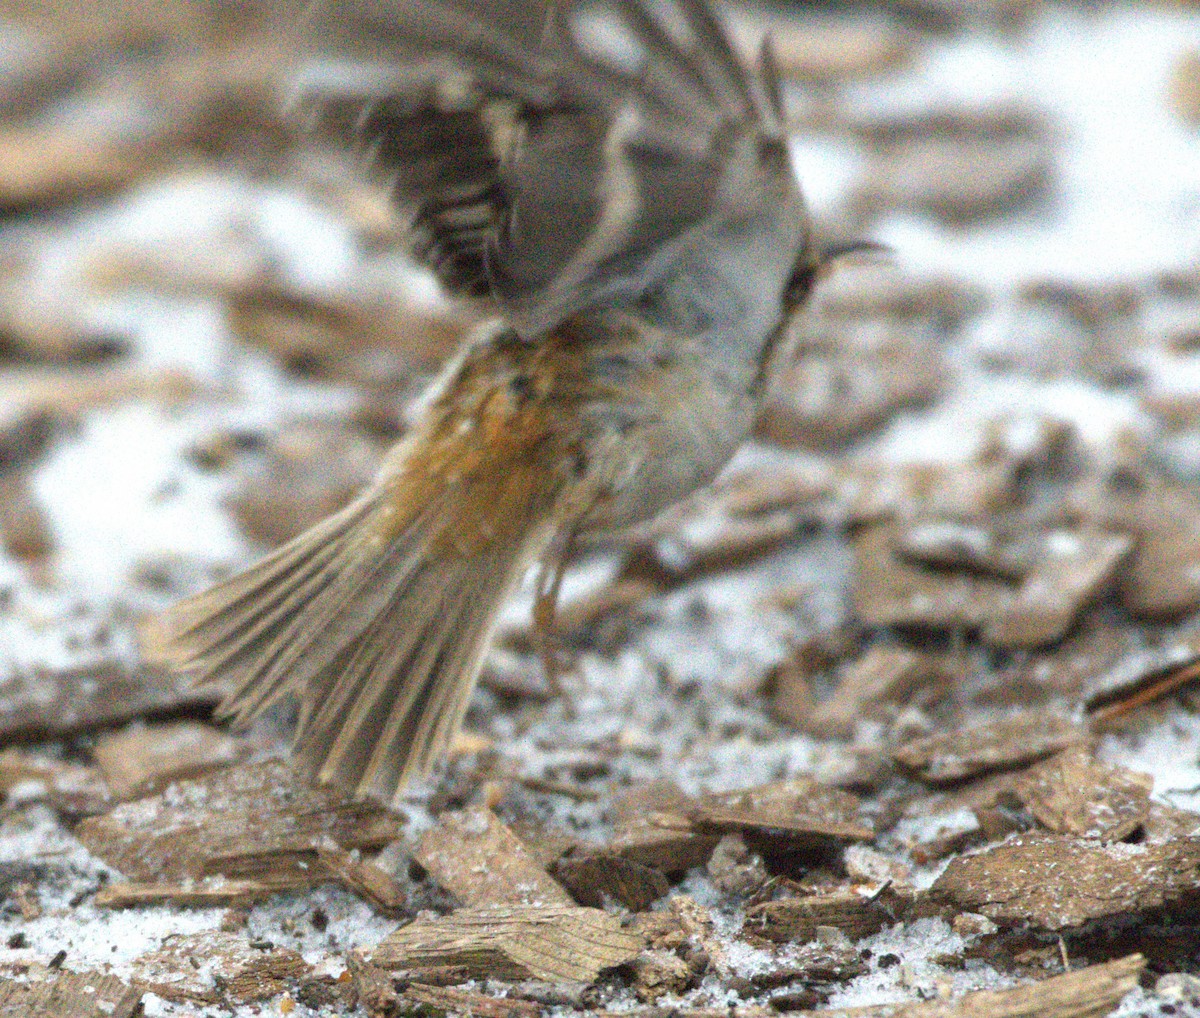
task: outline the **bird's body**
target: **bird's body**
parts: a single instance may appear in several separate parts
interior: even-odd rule
[[[585,51],[572,33],[568,10],[548,23],[542,49],[525,53],[476,21],[404,0],[345,0],[327,5],[319,21],[341,36],[368,40],[388,61],[362,78],[308,98],[318,126],[362,139],[414,223],[415,248],[451,292],[488,300],[498,315],[444,372],[415,427],[388,456],[373,484],[351,505],[228,582],[177,606],[162,621],[158,643],[165,657],[232,687],[222,710],[245,722],[287,693],[302,704],[295,752],[315,777],[388,799],[434,763],[458,729],[503,602],[529,566],[574,536],[605,534],[645,520],[709,482],[748,434],[758,413],[772,352],[812,279],[814,265],[804,206],[783,145],[779,96],[769,67],[752,74],[734,57],[709,9],[697,0],[661,7],[637,0],[611,8],[640,51],[637,73]]]

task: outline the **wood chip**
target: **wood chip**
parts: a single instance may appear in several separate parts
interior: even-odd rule
[[[1100,527],[1134,535],[1136,545],[1118,574],[1119,593],[1124,606],[1136,616],[1149,619],[1174,618],[1200,606],[1200,497],[1191,486],[1168,482],[1153,475],[1139,475],[1131,490],[1102,478],[1084,487],[1074,498],[1071,509]]]
[[[1003,450],[987,450],[976,458],[960,463],[896,464],[868,459],[843,463],[835,476],[835,499],[838,517],[851,525],[871,524],[894,519],[945,517],[968,520],[979,520],[1001,513],[1015,505],[1022,459]],[[898,551],[902,531],[896,527],[884,548]]]
[[[663,578],[618,573],[612,580],[565,603],[558,612],[557,629],[560,639],[569,643],[613,650],[619,642],[610,635],[615,630],[623,636],[640,607],[655,596],[669,589]],[[531,677],[520,676],[518,683],[509,683],[505,686],[489,680],[488,670],[481,677],[481,683],[499,691],[544,700],[552,699],[553,693],[538,666]],[[522,629],[526,644],[530,643],[531,629]]]
[[[772,513],[783,510],[812,509],[833,493],[833,475],[824,460],[812,458],[798,461],[789,460],[760,467],[749,467],[720,477],[712,486],[714,498],[731,517],[749,517]]]
[[[940,348],[908,330],[872,322],[825,323],[825,332],[808,338],[774,384],[755,431],[760,438],[780,446],[820,449],[837,448],[878,428],[902,410],[926,405],[938,396],[948,375]]]
[[[90,972],[79,973],[51,968],[23,981],[0,979],[0,1018],[134,1018],[141,1013],[143,990],[130,987],[113,975]]]
[[[669,883],[663,872],[615,853],[607,852],[582,852],[565,855],[554,864],[553,873],[579,904],[594,907],[604,907],[610,900],[620,903],[632,911],[644,911],[669,892]]]
[[[1006,540],[985,527],[944,519],[921,521],[904,526],[897,532],[896,549],[904,557],[921,564],[943,569],[964,570],[1008,582],[1019,582],[1033,565],[1033,550],[1026,542]]]
[[[1025,707],[1053,701],[1077,704],[1085,702],[1085,691],[1098,675],[1104,674],[1140,647],[1140,641],[1128,627],[1088,616],[1062,641],[1053,648],[1019,655],[1009,667],[997,670],[977,694],[979,704],[1006,708]]]
[[[802,729],[818,736],[830,738],[847,738],[852,736],[859,720],[884,720],[887,715],[886,706],[904,704],[922,688],[944,680],[944,671],[938,660],[932,656],[896,647],[875,646],[840,670],[837,687],[829,697],[813,703],[806,718],[797,720]]]
[[[1081,698],[1093,724],[1100,725],[1128,713],[1137,707],[1163,696],[1193,679],[1200,661],[1200,641],[1183,638],[1169,641],[1160,646],[1140,649],[1124,655],[1109,667],[1093,670],[1082,690]]]
[[[188,149],[231,158],[242,144],[257,155],[277,154],[288,139],[278,116],[280,90],[271,77],[287,69],[277,50],[260,45],[249,49],[230,48],[219,55],[211,51],[192,60],[179,53],[168,63],[140,67],[127,65],[119,79],[74,95],[70,106],[76,115],[7,125],[0,133],[0,206],[11,208],[46,207],[68,200],[107,193],[170,167]],[[137,114],[114,118],[110,113],[118,106],[131,107]]]
[[[965,729],[932,735],[906,743],[893,752],[893,759],[924,782],[935,785],[960,781],[994,771],[1010,769],[1029,764],[1073,745],[1085,742],[1089,739],[1087,730],[1061,716],[1041,711],[1026,711],[1001,720]]]
[[[10,211],[31,207],[47,207],[69,199],[104,194],[146,175],[154,165],[162,166],[162,140],[136,141],[129,137],[114,136],[91,125],[66,131],[61,125],[31,126],[9,124],[0,134],[0,206]]]
[[[196,385],[191,377],[179,371],[158,369],[152,370],[119,364],[111,367],[46,370],[35,369],[6,371],[0,374],[0,407],[4,407],[4,416],[47,414],[56,420],[74,420],[85,412],[134,400],[145,400],[172,406],[195,393]]]
[[[699,512],[681,521],[672,531],[653,542],[652,553],[656,564],[676,584],[691,580],[710,573],[723,571],[744,565],[778,548],[798,533],[802,521],[794,511],[784,510],[748,517],[730,517],[718,509],[712,512]]]
[[[1181,900],[1200,890],[1200,838],[1181,838],[1162,844],[1107,844],[1048,834],[1022,834],[971,855],[954,858],[930,892],[967,911],[978,912],[1001,924],[1028,924],[1037,929],[1056,932],[1078,927],[1090,921],[1133,915],[1180,905]]]
[[[294,426],[276,437],[264,454],[265,464],[257,463],[238,480],[228,503],[240,528],[252,539],[274,548],[346,505],[377,470],[380,451],[378,443],[341,423]]]
[[[1142,828],[1150,812],[1150,797],[1154,783],[1151,776],[1097,762],[1083,746],[1075,746],[1025,772],[1014,782],[1014,793],[1043,827],[1051,832],[1104,841],[1123,841]]]
[[[852,888],[825,893],[762,902],[746,908],[745,931],[777,943],[808,943],[818,935],[817,927],[832,927],[841,930],[854,940],[874,934],[890,921],[887,912],[875,902]]]
[[[343,849],[329,838],[317,846],[317,858],[332,877],[345,887],[388,912],[401,910],[407,904],[407,895],[402,885],[391,875],[374,863],[366,861]]]
[[[30,754],[14,747],[0,752],[0,793],[6,794],[19,788],[26,802],[33,797],[36,786],[41,786],[47,799],[57,808],[72,815],[81,816],[107,811],[113,806],[112,797],[97,768],[66,763],[57,759]]]
[[[658,781],[634,787],[616,797],[612,805],[614,837],[607,847],[608,851],[668,874],[679,874],[695,866],[703,866],[719,840],[718,835],[699,835],[693,829],[687,815],[696,802],[670,782]]]
[[[913,627],[931,629],[974,629],[983,625],[1000,611],[1011,596],[1012,588],[1005,583],[966,573],[955,573],[926,569],[904,560],[897,551],[897,531],[889,525],[869,528],[854,539],[855,573],[853,591],[853,607],[856,618],[867,627]]]
[[[435,1013],[450,1015],[469,1015],[475,1018],[537,1018],[545,1013],[545,1009],[537,1003],[511,998],[494,997],[475,992],[447,987],[432,986],[414,982],[409,985],[401,995],[403,999],[417,1005],[435,1009]]]
[[[11,118],[24,117],[38,112],[73,88],[84,82],[90,69],[89,54],[82,48],[67,45],[52,33],[30,32],[27,22],[15,36],[16,45],[10,44],[12,52],[0,74],[0,104]],[[15,22],[9,20],[5,33],[12,31]]]
[[[797,1018],[1106,1018],[1130,992],[1137,988],[1140,974],[1147,964],[1143,955],[1135,954],[1103,964],[1091,966],[1005,990],[984,990],[968,993],[955,1000],[938,1000],[873,1007],[796,1012]]]
[[[436,826],[422,836],[414,857],[440,886],[451,892],[464,905],[475,907],[507,905],[574,905],[570,895],[542,867],[519,839],[488,809],[474,808],[465,811],[443,813]]]
[[[249,292],[270,286],[275,269],[267,247],[233,227],[209,231],[195,238],[172,238],[172,243],[135,243],[124,237],[97,245],[83,257],[79,272],[90,287],[106,293],[132,290],[152,292],[160,296],[187,299],[219,297]]]
[[[719,1007],[705,1007],[689,1008],[685,1011],[681,1011],[677,1008],[670,1008],[665,1012],[669,1018],[744,1018],[778,1018],[779,1011],[763,1005],[742,1004]],[[664,1018],[664,1005],[654,1005],[646,1008],[614,1010],[598,1010],[590,1012],[590,1018]]]
[[[92,753],[111,790],[119,799],[130,799],[155,793],[175,779],[192,777],[230,765],[244,754],[244,744],[214,727],[189,720],[161,725],[138,725],[120,732],[104,735],[97,742]]]
[[[229,295],[231,329],[245,342],[263,349],[297,372],[326,379],[378,384],[434,371],[459,345],[475,320],[466,313],[441,310],[429,310],[413,301],[400,301],[385,294],[349,289],[340,292],[323,290],[318,294],[257,286]]]
[[[888,260],[881,263],[868,261],[843,267],[822,283],[811,299],[821,319],[886,319],[910,322],[922,319],[940,323],[950,331],[989,308],[988,293],[977,284],[960,277],[908,274]]]
[[[211,708],[220,696],[211,690],[197,690],[188,678],[147,666],[131,668],[112,660],[92,666],[57,670],[40,669],[14,671],[0,677],[0,743],[40,738],[60,737],[119,724],[147,715]]]
[[[235,1003],[247,1003],[270,999],[312,970],[297,951],[272,946],[264,949],[252,945],[244,934],[215,930],[205,932],[168,936],[160,948],[136,958],[131,967],[135,983],[144,990],[178,1003],[214,1003],[225,1000]]]
[[[3,375],[7,388],[15,380],[24,378],[34,383],[28,396],[36,396],[38,388],[53,389],[56,381],[63,383],[98,377],[121,377],[130,375],[128,367],[110,363],[130,351],[131,341],[119,333],[98,328],[89,321],[73,301],[50,299],[27,270],[19,273],[13,280],[0,283],[0,352],[6,365]],[[29,398],[5,406],[4,421],[12,421],[18,410],[36,407],[39,402]]]
[[[19,471],[35,463],[48,449],[56,430],[56,418],[52,412],[34,407],[9,407],[0,408],[0,469],[7,471]]]
[[[444,917],[420,918],[387,936],[372,953],[371,963],[384,968],[400,969],[442,964],[467,966],[481,978],[491,977],[514,981],[526,979],[561,980],[591,982],[604,970],[632,960],[645,943],[640,936],[622,929],[617,920],[603,911],[571,905],[502,905],[479,909],[460,909]]]
[[[1056,643],[1073,624],[1083,608],[1107,587],[1119,565],[1134,545],[1130,537],[1115,534],[1057,531],[1047,536],[1042,555],[1024,578],[1013,599],[987,621],[983,631],[985,640],[1003,648],[1034,648]]]
[[[353,801],[331,788],[313,788],[282,761],[270,762],[232,767],[200,779],[178,782],[161,795],[118,806],[107,815],[85,819],[74,832],[88,849],[127,876],[142,881],[176,881],[221,873],[231,876],[261,878],[265,873],[301,886],[329,879],[327,872],[317,865],[317,847],[329,839],[343,848],[378,849],[399,837],[402,817],[370,801]]]
[[[862,821],[859,811],[859,800],[849,793],[806,778],[796,778],[733,792],[703,796],[687,815],[695,828],[704,833],[737,831],[767,833],[784,840],[794,849],[818,850],[874,838],[874,831]]]
[[[300,885],[291,873],[275,879],[235,879],[217,876],[194,879],[190,878],[177,882],[140,882],[118,881],[101,888],[91,900],[96,908],[126,908],[160,904],[168,904],[187,907],[245,906]],[[320,871],[313,874],[308,883],[317,883],[334,879],[333,875]]]

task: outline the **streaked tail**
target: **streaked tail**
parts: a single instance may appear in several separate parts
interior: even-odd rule
[[[550,537],[550,510],[559,488],[545,464],[556,462],[537,407],[515,405],[506,398],[507,375],[495,380],[468,361],[415,433],[398,446],[377,482],[349,506],[278,549],[245,572],[166,611],[145,634],[146,656],[199,674],[199,681],[227,684],[230,690],[219,712],[244,726],[285,695],[297,696],[301,708],[294,749],[300,763],[317,780],[353,789],[356,794],[391,799],[410,781],[426,774],[451,742],[467,706],[503,602]],[[460,427],[465,414],[475,425]]]

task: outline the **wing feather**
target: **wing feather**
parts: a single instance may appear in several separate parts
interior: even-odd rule
[[[715,185],[736,153],[727,142],[731,131],[779,132],[779,85],[769,62],[752,69],[737,56],[708,0],[661,0],[528,2],[524,26],[512,2],[493,20],[479,0],[325,0],[317,5],[312,31],[329,54],[365,61],[370,71],[312,77],[301,91],[301,105],[318,127],[370,151],[375,170],[392,184],[395,203],[411,217],[414,252],[453,294],[490,299],[526,339],[542,334],[596,300],[636,294],[647,287],[648,255],[695,231],[719,215]],[[583,39],[585,20],[600,17],[600,44]]]

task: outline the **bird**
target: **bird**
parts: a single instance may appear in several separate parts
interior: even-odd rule
[[[742,57],[709,0],[564,0],[531,10],[536,23],[431,0],[323,0],[309,14],[308,31],[336,59],[301,77],[294,106],[309,130],[353,148],[407,222],[410,252],[451,298],[474,302],[487,317],[429,387],[414,424],[385,457],[375,478],[351,503],[242,572],[165,610],[150,626],[146,655],[227,690],[218,714],[243,727],[289,696],[299,703],[292,754],[308,779],[394,804],[443,757],[460,727],[505,601],[536,565],[535,623],[550,628],[566,559],[577,541],[595,542],[651,519],[711,481],[753,429],[788,337],[829,254],[818,244],[788,149],[779,73],[768,37],[753,57]]]

